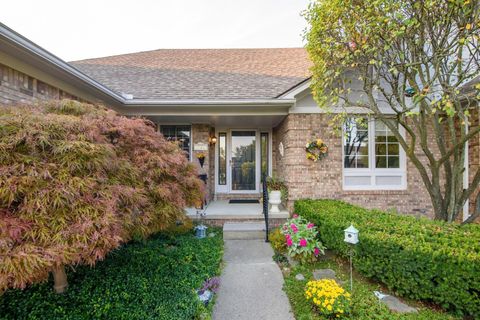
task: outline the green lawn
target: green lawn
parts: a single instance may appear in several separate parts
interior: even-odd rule
[[[10,290],[0,297],[0,319],[136,319],[185,319],[208,318],[212,307],[205,308],[196,297],[195,289],[199,288],[205,279],[219,274],[223,251],[222,231],[214,229],[216,236],[199,240],[191,234],[172,236],[157,235],[144,242],[132,242],[111,253],[105,261],[100,262],[93,268],[83,266],[77,268],[75,272],[69,272],[69,289],[64,295],[58,295],[53,292],[51,282],[35,285],[25,290]]]
[[[460,319],[439,311],[436,311],[417,303],[409,302],[410,304],[420,309],[419,314],[402,315],[390,312],[383,304],[379,303],[378,299],[374,296],[373,291],[378,290],[386,293],[387,291],[378,284],[374,283],[359,275],[355,274],[354,279],[354,287],[352,297],[352,314],[345,318],[360,320],[382,319],[389,320],[435,320]],[[340,281],[341,280],[349,280],[348,265],[343,261],[333,257],[310,265],[294,267],[289,274],[284,273],[285,281],[284,288],[289,298],[294,313],[297,320],[326,319],[326,318],[316,315],[312,309],[310,303],[305,300],[304,293],[304,288],[307,281],[313,279],[312,272],[315,269],[328,268],[335,270]],[[305,281],[299,281],[294,278],[297,273],[302,273],[306,279]],[[344,289],[349,290],[349,282],[345,281]]]

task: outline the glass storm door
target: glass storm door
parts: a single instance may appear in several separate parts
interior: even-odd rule
[[[256,149],[256,131],[231,131],[231,163],[230,161],[231,169],[231,191],[256,191],[256,176],[257,172],[256,157],[257,154]]]

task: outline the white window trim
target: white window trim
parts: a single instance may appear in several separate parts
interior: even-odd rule
[[[368,126],[369,162],[369,168],[345,168],[344,165],[345,157],[344,136],[345,132],[342,128],[342,157],[341,161],[342,169],[342,182],[343,190],[347,191],[352,190],[360,191],[365,190],[405,190],[407,186],[406,154],[401,145],[399,146],[400,150],[399,158],[400,164],[400,168],[375,168],[375,119],[368,119]],[[402,183],[393,185],[377,185],[375,182],[377,177],[381,177],[384,176],[391,176],[400,177]],[[345,185],[346,177],[370,177],[370,184],[368,185],[361,184],[357,185]],[[400,127],[400,132],[404,137],[405,133],[404,128]]]

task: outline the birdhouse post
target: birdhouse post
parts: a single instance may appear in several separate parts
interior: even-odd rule
[[[344,241],[348,244],[350,245],[350,288],[352,292],[353,290],[353,263],[352,263],[354,251],[354,247],[359,241],[359,231],[351,224],[348,228],[344,230]]]

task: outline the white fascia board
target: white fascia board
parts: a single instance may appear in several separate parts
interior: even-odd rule
[[[247,103],[242,101],[243,103],[231,101],[224,102],[220,101],[203,101],[196,104],[191,101],[184,101],[183,105],[180,101],[174,101],[168,102],[162,101],[162,104],[157,103],[153,104],[139,103],[132,104],[132,103],[123,105],[118,112],[124,115],[147,115],[152,116],[156,115],[173,116],[234,116],[245,115],[262,116],[287,115],[289,109],[293,103],[292,101],[288,102],[284,101],[280,102],[260,103],[259,101]]]

